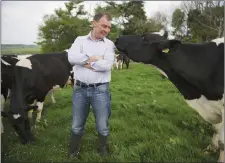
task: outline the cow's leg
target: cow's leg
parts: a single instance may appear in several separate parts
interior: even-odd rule
[[[35,126],[33,127],[37,128],[36,124],[41,122],[42,110],[43,112],[44,99],[43,102],[39,102],[41,101],[37,102],[38,109],[37,107],[37,114],[35,122]],[[45,118],[44,121],[45,126],[47,126],[47,121]]]
[[[219,149],[218,140],[219,142],[219,133],[217,132],[213,135],[212,140],[212,141],[203,151],[206,153],[210,152],[208,151],[215,152]]]
[[[40,122],[42,110],[43,110],[44,101],[42,102],[37,102],[37,107],[38,105],[37,111],[37,115],[36,122]]]
[[[222,122],[218,124],[214,125],[213,125],[216,131],[217,132],[213,135],[212,142],[204,151],[206,152],[211,151],[216,152],[218,149],[220,152],[220,153],[219,157],[218,162],[224,162],[224,110],[222,110]]]
[[[119,59],[118,64],[118,68],[116,69],[120,69],[121,65],[121,61]]]
[[[206,153],[210,152],[208,151],[214,152],[219,151],[217,150],[221,149],[221,145],[219,144],[224,144],[224,140],[223,135],[224,137],[224,132],[223,127],[224,129],[224,125],[223,122],[224,124],[223,120],[221,123],[213,125],[215,129],[215,133],[212,138],[212,141],[203,151]]]
[[[118,71],[119,67],[119,62],[116,62],[116,68]]]
[[[52,101],[52,103],[55,104],[56,102],[54,95],[54,90],[52,90],[51,92],[50,90],[50,94]]]
[[[120,64],[120,68],[122,71],[123,67],[123,62],[121,60]]]
[[[126,63],[126,66],[128,70],[129,66],[130,59],[127,59],[125,63]]]

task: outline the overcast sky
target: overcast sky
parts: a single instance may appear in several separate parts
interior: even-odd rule
[[[45,14],[49,14],[54,13],[54,8],[64,7],[64,3],[67,1],[1,1],[1,44],[33,44],[37,40],[38,26],[42,23],[42,19]],[[155,12],[159,11],[164,12],[171,15],[175,8],[180,5],[180,1],[145,1],[145,10],[148,17],[153,16]],[[85,1],[84,4],[85,10],[92,13],[97,4],[105,4],[101,1]]]

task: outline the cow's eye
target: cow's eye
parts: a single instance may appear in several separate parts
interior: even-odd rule
[[[146,38],[143,36],[141,36],[141,39],[144,40]]]

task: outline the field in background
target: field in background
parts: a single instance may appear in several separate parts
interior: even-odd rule
[[[136,64],[132,63],[129,70],[113,70],[112,75],[112,79],[110,87],[112,96],[112,113],[110,119],[110,126],[111,134],[109,138],[109,143],[111,151],[111,156],[100,158],[97,152],[97,134],[95,130],[95,123],[93,113],[90,113],[86,125],[86,131],[83,139],[81,153],[82,161],[74,159],[74,161],[81,162],[85,162],[89,161],[94,162],[100,161],[111,162],[138,162],[140,161],[153,162],[159,161],[164,162],[216,162],[219,154],[204,154],[202,151],[210,142],[212,135],[212,128],[204,122],[199,115],[195,112],[184,102],[182,97],[176,88],[167,79],[163,79],[156,70],[149,66],[142,64]],[[56,104],[52,104],[48,96],[44,105],[45,111],[44,117],[48,119],[48,127],[41,124],[35,132],[37,139],[36,144],[24,146],[20,144],[18,139],[9,127],[7,127],[4,136],[4,143],[9,143],[9,156],[5,159],[8,161],[37,162],[67,162],[68,141],[71,127],[72,88],[68,87],[64,89],[56,92]],[[6,118],[3,122],[7,123]]]
[[[40,53],[40,48],[38,47],[30,48],[24,47],[26,48],[13,48],[1,49],[1,54],[31,54]]]

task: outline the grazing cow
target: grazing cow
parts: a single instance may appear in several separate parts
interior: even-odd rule
[[[12,87],[12,82],[14,73],[13,72],[13,68],[18,61],[22,59],[24,59],[28,57],[33,56],[28,54],[24,55],[18,55],[15,54],[11,55],[2,55],[1,58],[1,78],[2,76],[1,85],[1,112],[4,118],[6,115],[4,111],[4,106],[7,99],[10,95],[10,91]],[[56,103],[54,96],[54,90],[56,89],[51,89],[53,90],[49,91],[48,95],[51,97],[52,103]],[[1,133],[5,133],[4,132],[3,122],[1,125]]]
[[[118,54],[115,56],[114,66],[115,65],[118,70],[119,68],[122,69],[123,67],[123,63],[127,64],[126,65],[127,70],[129,67],[129,65],[130,59],[122,53]]]
[[[212,139],[212,143],[207,147],[220,148],[220,156],[219,161],[224,161],[223,154],[224,156],[224,100],[223,102],[224,94],[224,38],[215,40],[207,43],[183,43],[177,40],[168,40],[161,35],[149,34],[143,35],[132,35],[119,37],[115,42],[115,44],[118,50],[123,52],[132,60],[136,62],[141,62],[146,64],[150,64],[160,69],[177,88],[183,96],[188,105],[197,111],[203,119],[214,126],[216,130],[216,132]],[[222,43],[218,43],[217,40],[222,40]]]
[[[119,59],[119,54],[116,54],[114,60],[114,64],[112,68],[113,70],[115,66],[117,70],[118,69],[121,68],[122,70],[122,60]]]
[[[11,55],[3,55],[1,56],[1,60],[2,66],[1,64],[2,70],[2,75],[3,77],[2,82],[3,86],[1,90],[3,104],[6,100],[6,98],[10,96],[10,91],[12,83],[12,74],[13,76],[12,70],[12,66],[13,66],[20,60],[31,56],[31,54],[20,55],[16,55],[15,54]],[[54,95],[54,90],[51,90],[48,95],[51,97],[52,103],[56,103],[56,101]]]
[[[35,140],[31,132],[30,127],[28,115],[29,108],[28,106],[33,104],[37,109],[37,120],[41,119],[40,118],[40,114],[43,108],[44,99],[49,91],[55,88],[63,88],[66,84],[69,78],[72,67],[69,62],[67,52],[63,51],[64,52],[58,52],[43,54],[38,54],[19,60],[15,65],[13,69],[14,74],[13,81],[10,98],[10,110],[8,114],[9,120],[13,127],[16,131],[20,138],[22,144],[30,143]]]

